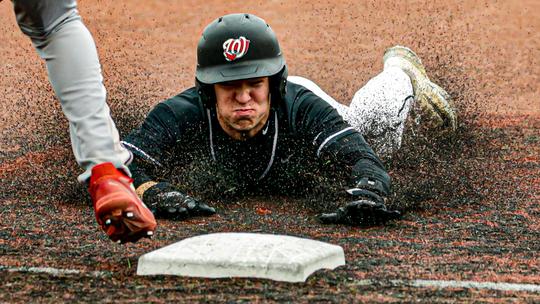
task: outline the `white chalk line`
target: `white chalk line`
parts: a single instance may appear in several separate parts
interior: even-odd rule
[[[373,285],[380,286],[397,286],[424,287],[444,289],[447,288],[483,289],[505,291],[517,291],[536,292],[540,292],[540,285],[536,284],[507,283],[501,282],[489,282],[467,281],[445,280],[424,280],[420,279],[414,280],[396,280],[380,281],[367,279],[352,282],[347,285],[358,286],[369,286]]]
[[[103,271],[85,271],[73,269],[61,269],[49,267],[12,267],[4,266],[0,265],[0,271],[14,272],[31,273],[39,273],[48,274],[54,276],[75,275],[79,275],[97,277],[107,276],[112,274],[111,272]]]
[[[540,292],[540,285],[536,284],[505,283],[497,282],[460,281],[452,280],[395,280],[381,281],[366,279],[348,283],[349,286],[393,286],[397,287],[402,286],[419,287],[440,288],[438,289],[453,288],[484,289],[492,290],[511,291]],[[68,275],[80,275],[97,277],[110,276],[113,272],[103,271],[91,271],[91,272],[73,269],[61,269],[49,267],[10,267],[0,265],[0,271],[16,272],[41,273],[57,276]]]

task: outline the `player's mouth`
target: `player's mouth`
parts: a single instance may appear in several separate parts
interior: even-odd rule
[[[252,115],[255,111],[254,109],[248,108],[241,108],[243,109],[238,109],[234,110],[234,114],[237,116],[245,116]]]

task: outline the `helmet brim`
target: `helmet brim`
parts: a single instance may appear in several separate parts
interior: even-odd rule
[[[197,81],[207,84],[214,84],[223,82],[254,78],[271,76],[280,72],[285,65],[285,61],[283,55],[276,58],[253,60],[242,62],[227,63],[222,65],[207,67],[203,68],[197,67],[196,74]]]

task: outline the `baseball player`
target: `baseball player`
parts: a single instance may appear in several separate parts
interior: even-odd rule
[[[81,20],[75,0],[12,0],[17,22],[22,32],[29,37],[41,58],[45,60],[50,82],[61,104],[63,111],[68,120],[73,151],[78,164],[86,170],[77,178],[81,182],[87,183],[95,211],[97,221],[112,240],[120,242],[134,242],[143,237],[150,237],[157,226],[153,215],[136,195],[127,165],[131,160],[132,154],[121,145],[118,132],[110,115],[110,111],[106,101],[106,91],[102,81],[101,69],[93,38]]]
[[[207,163],[212,170],[224,173],[235,187],[247,190],[274,187],[289,188],[307,175],[343,173],[339,179],[331,179],[338,185],[346,185],[347,202],[335,211],[320,215],[320,220],[325,223],[341,223],[360,226],[378,225],[399,217],[400,212],[386,209],[385,201],[391,190],[391,180],[380,159],[364,139],[362,133],[374,136],[378,154],[389,155],[401,146],[401,138],[409,112],[418,110],[429,116],[439,130],[455,130],[456,117],[447,99],[447,93],[429,80],[419,58],[408,48],[398,46],[388,49],[384,56],[384,70],[356,93],[349,107],[339,104],[312,82],[302,77],[287,77],[287,65],[275,34],[265,20],[250,14],[231,14],[216,19],[204,29],[197,51],[196,86],[156,105],[139,128],[133,131],[124,141],[125,146],[133,152],[134,159],[130,166],[138,194],[157,217],[175,219],[214,214],[216,210],[187,193],[170,181],[181,171],[195,162]]]

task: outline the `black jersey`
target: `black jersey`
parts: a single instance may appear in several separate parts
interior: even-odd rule
[[[125,146],[132,151],[135,157],[130,167],[136,187],[147,181],[156,179],[153,169],[179,167],[183,167],[196,160],[204,160],[223,170],[236,174],[249,184],[257,184],[292,178],[291,171],[308,173],[322,167],[343,172],[348,180],[344,182],[352,186],[362,177],[368,177],[381,182],[387,193],[390,188],[390,179],[379,159],[360,134],[345,121],[331,105],[303,86],[289,82],[285,99],[272,103],[269,119],[258,134],[244,141],[235,140],[225,133],[218,121],[215,107],[206,108],[202,103],[194,87],[155,106],[140,127],[132,132],[124,141]]]

